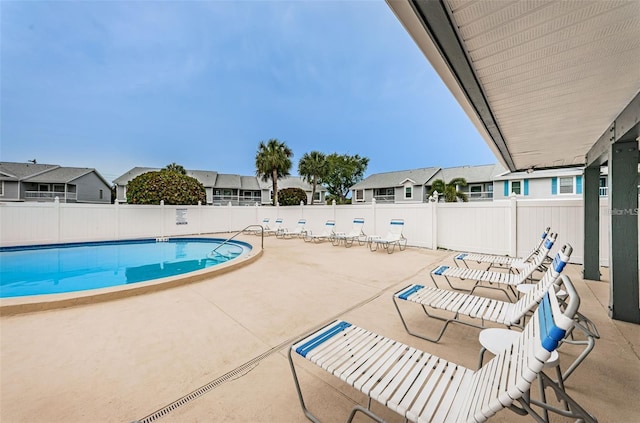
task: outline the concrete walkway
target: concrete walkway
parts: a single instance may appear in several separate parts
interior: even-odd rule
[[[290,343],[312,329],[337,317],[474,369],[479,348],[477,328],[452,326],[438,345],[406,335],[391,300],[391,294],[410,282],[430,283],[427,274],[437,263],[451,262],[451,252],[412,248],[392,254],[368,251],[365,246],[333,247],[330,243],[310,244],[298,239],[284,240],[267,237],[263,256],[245,267],[201,282],[109,302],[0,318],[0,422],[130,422],[136,420],[167,422],[307,422],[300,408],[286,356]],[[581,311],[596,323],[602,337],[591,354],[567,382],[567,391],[601,422],[640,421],[640,409],[637,398],[640,391],[640,326],[610,320],[607,315],[609,288],[607,282],[582,282],[579,266],[568,266],[567,271],[582,297]],[[355,401],[365,404],[363,397],[340,381],[299,360],[299,375],[310,408],[325,422],[344,421]],[[156,419],[153,413],[203,386],[202,394],[186,401]],[[491,422],[534,421],[504,409]],[[374,410],[392,422],[401,422],[403,418],[374,403]],[[572,349],[561,351],[561,362],[571,362]],[[258,237],[249,236],[241,238],[259,245]],[[425,330],[430,330],[430,323],[422,318]]]

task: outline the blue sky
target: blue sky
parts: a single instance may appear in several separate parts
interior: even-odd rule
[[[326,153],[357,154],[371,159],[366,174],[433,166],[447,167],[498,162],[470,121],[384,1],[5,1],[0,2],[1,81],[0,90],[0,160],[22,162],[35,158],[40,163],[95,168],[110,181],[135,166],[161,167],[174,162],[193,169],[252,175],[258,143],[273,137],[285,142],[294,152],[292,174],[297,174],[297,162],[304,153],[316,150]]]

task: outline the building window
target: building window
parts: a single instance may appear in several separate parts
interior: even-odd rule
[[[607,196],[608,191],[607,178],[605,177],[600,177],[599,180],[599,195],[602,196]]]
[[[471,185],[469,186],[470,198],[481,198],[482,196],[482,185]]]
[[[364,202],[364,190],[355,190],[355,196],[356,202]]]
[[[103,191],[101,188],[99,191],[99,199],[103,199]]]
[[[0,196],[3,196],[4,194],[4,181],[0,181]]]
[[[510,181],[510,193],[513,193],[517,195],[521,195],[522,193],[522,181]]]
[[[320,193],[319,191],[314,193],[314,202],[316,201],[320,201]]]
[[[574,178],[572,177],[560,177],[559,180],[559,193],[562,194],[573,194],[574,192]]]
[[[412,193],[413,191],[412,186],[406,186],[405,189],[405,194],[404,198],[406,199],[410,199],[413,197]]]

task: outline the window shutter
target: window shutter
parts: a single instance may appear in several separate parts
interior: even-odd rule
[[[551,194],[553,195],[557,195],[558,189],[558,179],[557,177],[553,177],[551,180]]]
[[[582,176],[576,176],[576,194],[582,194]]]
[[[528,194],[529,196],[529,181],[528,179],[524,179],[524,182],[523,195],[527,196]]]
[[[509,196],[509,181],[504,181],[504,196],[507,197]]]

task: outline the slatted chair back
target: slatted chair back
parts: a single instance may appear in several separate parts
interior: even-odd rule
[[[390,222],[389,230],[387,235],[384,239],[387,241],[395,241],[399,240],[403,237],[404,221],[403,219],[392,219]]]
[[[572,246],[566,243],[557,254],[539,282],[535,284],[533,288],[519,299],[514,305],[512,309],[512,314],[510,320],[517,323],[528,312],[539,303],[547,293],[552,285],[557,289],[563,283],[560,276],[572,253]]]
[[[529,391],[531,384],[542,370],[545,363],[573,325],[573,319],[579,307],[580,299],[568,278],[564,284],[569,296],[565,309],[561,310],[556,294],[555,286],[551,287],[533,316],[520,335],[509,348],[497,355],[474,374],[469,393],[459,404],[459,413],[453,421],[485,421],[501,409],[510,405]]]

